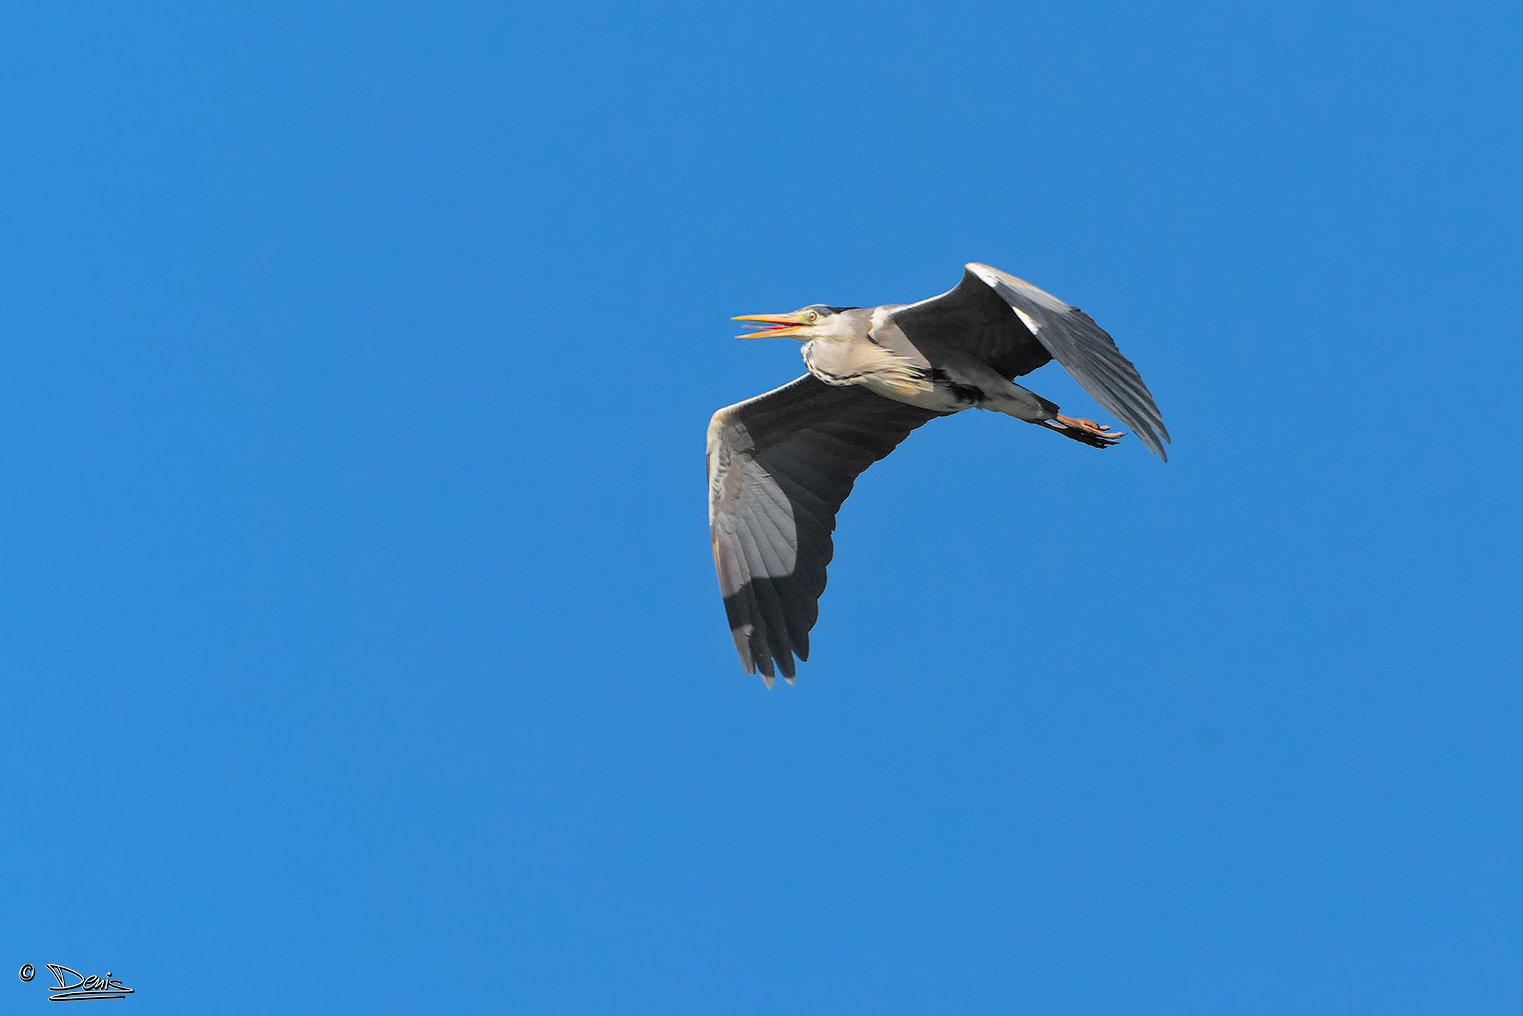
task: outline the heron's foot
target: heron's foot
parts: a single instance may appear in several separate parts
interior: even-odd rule
[[[1065,436],[1097,448],[1104,448],[1115,444],[1124,436],[1124,432],[1116,431],[1108,426],[1099,424],[1092,420],[1057,415],[1053,420],[1043,421],[1046,426],[1057,431]]]

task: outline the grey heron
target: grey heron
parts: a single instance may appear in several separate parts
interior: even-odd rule
[[[1113,446],[1124,434],[1093,421],[1059,414],[1058,406],[1012,381],[1055,359],[1101,405],[1164,461],[1168,433],[1146,384],[1109,335],[1086,314],[1033,285],[986,265],[970,262],[954,290],[917,303],[863,308],[812,305],[787,314],[744,315],[733,318],[758,329],[741,338],[788,336],[801,342],[807,373],[792,383],[714,413],[706,433],[710,529],[716,568],[735,645],[747,674],[759,671],[770,688],[778,671],[792,684],[798,660],[806,660],[833,549],[834,518],[862,471],[891,452],[910,432],[936,417],[976,408],[1003,413],[1097,448]]]

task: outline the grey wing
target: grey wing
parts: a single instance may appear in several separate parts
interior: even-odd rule
[[[986,265],[971,262],[966,269],[980,278],[1014,311],[1026,328],[1100,405],[1131,430],[1161,459],[1167,459],[1163,444],[1171,439],[1151,394],[1132,363],[1119,350],[1110,336],[1085,313],[1027,282]]]
[[[1009,380],[1024,375],[1052,361],[1053,355],[1022,322],[1009,304],[996,293],[991,284],[966,269],[960,284],[948,293],[892,310],[892,319],[921,354],[937,362],[946,358],[941,349],[958,349],[969,353]]]
[[[716,569],[735,645],[748,674],[760,670],[769,686],[779,670],[791,682],[795,673],[794,657],[808,659],[808,636],[818,617],[818,600],[825,587],[836,514],[862,471],[894,449],[910,432],[940,413],[891,401],[858,386],[830,386],[807,374],[782,388],[715,412],[708,429],[709,518]]]

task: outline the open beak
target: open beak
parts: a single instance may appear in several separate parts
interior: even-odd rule
[[[737,336],[739,338],[772,337],[793,335],[803,327],[805,320],[801,312],[784,314],[735,316],[731,320],[753,323],[757,330]]]

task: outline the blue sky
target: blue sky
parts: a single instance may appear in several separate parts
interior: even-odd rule
[[[0,959],[118,975],[142,1012],[1513,1013],[1523,1003],[1520,778],[1518,339],[1523,19],[1516,4],[1280,4],[152,5],[11,6],[0,17],[0,309],[0,646],[5,817]],[[734,341],[731,314],[915,300],[951,287],[968,259],[993,263],[1083,306],[1142,368],[1176,440],[1167,466],[1132,442],[1102,454],[987,413],[934,422],[864,476],[841,515],[830,585],[798,687],[768,690],[739,670],[716,589],[706,532],[702,434],[710,412],[800,374],[796,344]],[[1028,380],[1068,411],[1092,406],[1054,365]],[[37,1011],[45,992],[6,975],[0,1009]]]

